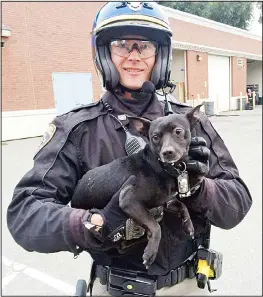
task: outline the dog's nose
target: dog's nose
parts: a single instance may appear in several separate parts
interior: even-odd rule
[[[162,154],[165,159],[169,160],[174,158],[175,156],[175,151],[173,147],[168,147],[164,149],[163,148]]]

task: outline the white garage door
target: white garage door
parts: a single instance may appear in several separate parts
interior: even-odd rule
[[[208,55],[208,83],[209,99],[214,101],[215,107],[215,111],[216,113],[229,110],[230,102],[230,74],[229,57],[212,55]]]

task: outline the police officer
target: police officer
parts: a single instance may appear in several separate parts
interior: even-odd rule
[[[168,19],[158,5],[153,2],[109,2],[97,13],[92,31],[92,46],[95,64],[106,92],[97,103],[79,108],[55,118],[49,126],[37,153],[34,157],[34,166],[21,180],[16,187],[7,212],[8,227],[15,241],[26,250],[42,253],[53,253],[61,251],[69,251],[76,255],[85,250],[94,258],[93,274],[100,278],[103,284],[108,283],[107,274],[99,272],[110,268],[123,269],[125,279],[125,272],[138,271],[144,272],[144,278],[157,279],[157,294],[184,295],[198,289],[194,280],[190,280],[190,269],[184,265],[187,258],[193,254],[199,245],[208,246],[210,224],[225,229],[231,229],[241,222],[251,207],[252,201],[249,191],[240,176],[238,170],[223,141],[207,117],[203,114],[200,122],[196,128],[189,153],[192,157],[187,166],[188,173],[199,181],[199,186],[195,188],[192,195],[184,199],[194,225],[196,238],[194,242],[181,229],[180,219],[164,209],[160,223],[162,230],[162,236],[158,254],[155,261],[147,271],[142,262],[142,256],[146,241],[144,236],[132,240],[132,244],[123,250],[109,239],[109,230],[114,232],[126,223],[128,219],[118,206],[118,199],[114,199],[104,208],[95,212],[91,210],[70,208],[70,203],[76,184],[87,171],[126,155],[125,142],[126,137],[123,125],[139,136],[124,115],[140,116],[152,120],[165,115],[171,108],[174,113],[184,113],[191,107],[171,101],[168,105],[159,100],[153,89],[142,89],[143,83],[149,80],[158,91],[169,86],[169,79],[172,55],[171,39],[172,33]],[[97,280],[93,292],[98,295],[99,291]],[[174,285],[173,292],[166,289]],[[152,294],[144,292],[147,297]]]

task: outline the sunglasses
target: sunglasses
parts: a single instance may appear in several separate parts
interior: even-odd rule
[[[133,39],[113,39],[109,44],[109,48],[111,52],[119,56],[124,57],[128,57],[133,50],[134,49],[136,49],[139,53],[141,58],[144,59],[149,58],[156,55],[158,51],[158,43],[154,41],[145,40]]]

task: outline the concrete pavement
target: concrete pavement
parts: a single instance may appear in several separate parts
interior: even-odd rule
[[[236,227],[230,230],[221,230],[217,228],[212,228],[211,248],[222,252],[224,256],[223,265],[223,274],[221,278],[211,282],[212,287],[219,290],[211,295],[239,295],[262,296],[262,107],[258,105],[254,111],[230,112],[218,117],[210,117],[211,121],[222,137],[239,169],[241,176],[250,190],[253,198],[253,206],[244,220]],[[2,240],[2,295],[43,295],[47,296],[56,295],[73,295],[75,288],[75,284],[80,277],[88,280],[91,260],[87,253],[81,254],[76,260],[71,253],[62,252],[55,254],[47,254],[29,253],[16,244],[9,232],[6,225],[6,210],[11,199],[14,187],[25,173],[33,164],[32,158],[41,138],[33,138],[2,143]]]

